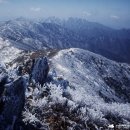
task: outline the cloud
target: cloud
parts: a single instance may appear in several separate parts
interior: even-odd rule
[[[90,16],[93,15],[89,12],[84,11],[83,14],[85,16]]]
[[[116,15],[111,15],[110,17],[113,19],[117,20],[121,18],[120,17]]]
[[[35,8],[33,7],[29,9],[32,11],[37,12],[41,11],[41,8],[37,7]]]

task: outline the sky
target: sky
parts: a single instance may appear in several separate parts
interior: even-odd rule
[[[83,18],[89,21],[96,22],[115,28],[130,28],[130,0],[0,0],[0,21],[2,21],[19,17],[34,18],[38,18],[36,19],[47,17],[55,16],[60,18],[64,18],[73,17]]]

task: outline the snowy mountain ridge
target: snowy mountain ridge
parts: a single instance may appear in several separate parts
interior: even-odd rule
[[[3,40],[1,37],[0,39],[0,62],[8,63],[15,59],[17,57],[15,56],[20,56],[20,52],[23,51],[18,49],[17,48],[12,46],[10,42],[7,40]]]
[[[54,67],[60,76],[61,73],[74,87],[75,85],[77,89],[84,89],[88,95],[90,93],[92,97],[96,96],[95,100],[98,96],[102,98],[103,97],[105,101],[110,102],[114,101],[119,102],[129,102],[130,98],[130,95],[128,94],[130,90],[129,86],[130,84],[129,80],[130,80],[129,76],[130,72],[130,66],[126,64],[121,64],[107,59],[99,55],[95,54],[91,52],[80,49],[74,49],[70,48],[72,49],[67,49],[59,52],[57,55],[52,58],[52,63]],[[121,94],[123,95],[120,98],[120,92],[125,92]]]

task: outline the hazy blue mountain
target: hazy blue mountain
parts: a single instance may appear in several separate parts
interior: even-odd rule
[[[85,49],[102,55],[110,59],[122,62],[125,62],[130,63],[130,30],[128,29],[124,29],[118,30],[107,27],[98,23],[90,22],[87,21],[83,19],[75,18],[70,18],[66,20],[61,20],[54,17],[53,17],[41,20],[30,20],[22,18],[20,18],[13,20],[8,21],[0,23],[0,36],[5,39],[8,39],[12,44],[21,49],[28,50],[39,50],[48,48],[52,48],[61,49],[74,47],[79,48]]]
[[[54,23],[49,23],[33,21],[28,20],[21,18],[23,19],[19,19],[7,21],[3,24],[1,24],[0,29],[0,34],[4,39],[8,39],[10,41],[16,46],[21,49],[28,50],[39,50],[47,48],[57,48],[61,49],[62,48],[66,48],[74,46],[79,44],[80,43],[80,39],[78,35],[77,35],[73,32],[61,26]]]
[[[129,62],[130,62],[129,58],[130,52],[130,29],[122,29],[118,30],[107,27],[98,23],[90,22],[87,21],[83,19],[73,18],[69,18],[68,20],[64,21],[64,26],[69,29],[73,31],[79,35],[80,37],[84,37],[83,38],[84,43],[88,45],[87,48],[87,49],[91,51],[102,55],[107,57],[108,58],[113,59],[118,61]]]

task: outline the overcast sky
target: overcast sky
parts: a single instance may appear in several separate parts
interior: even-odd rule
[[[98,22],[111,27],[118,28],[130,28],[130,0],[0,0],[0,21],[5,20],[19,17],[36,18],[40,18],[45,17],[54,16],[62,18],[73,17],[81,17],[86,19],[89,21]]]

